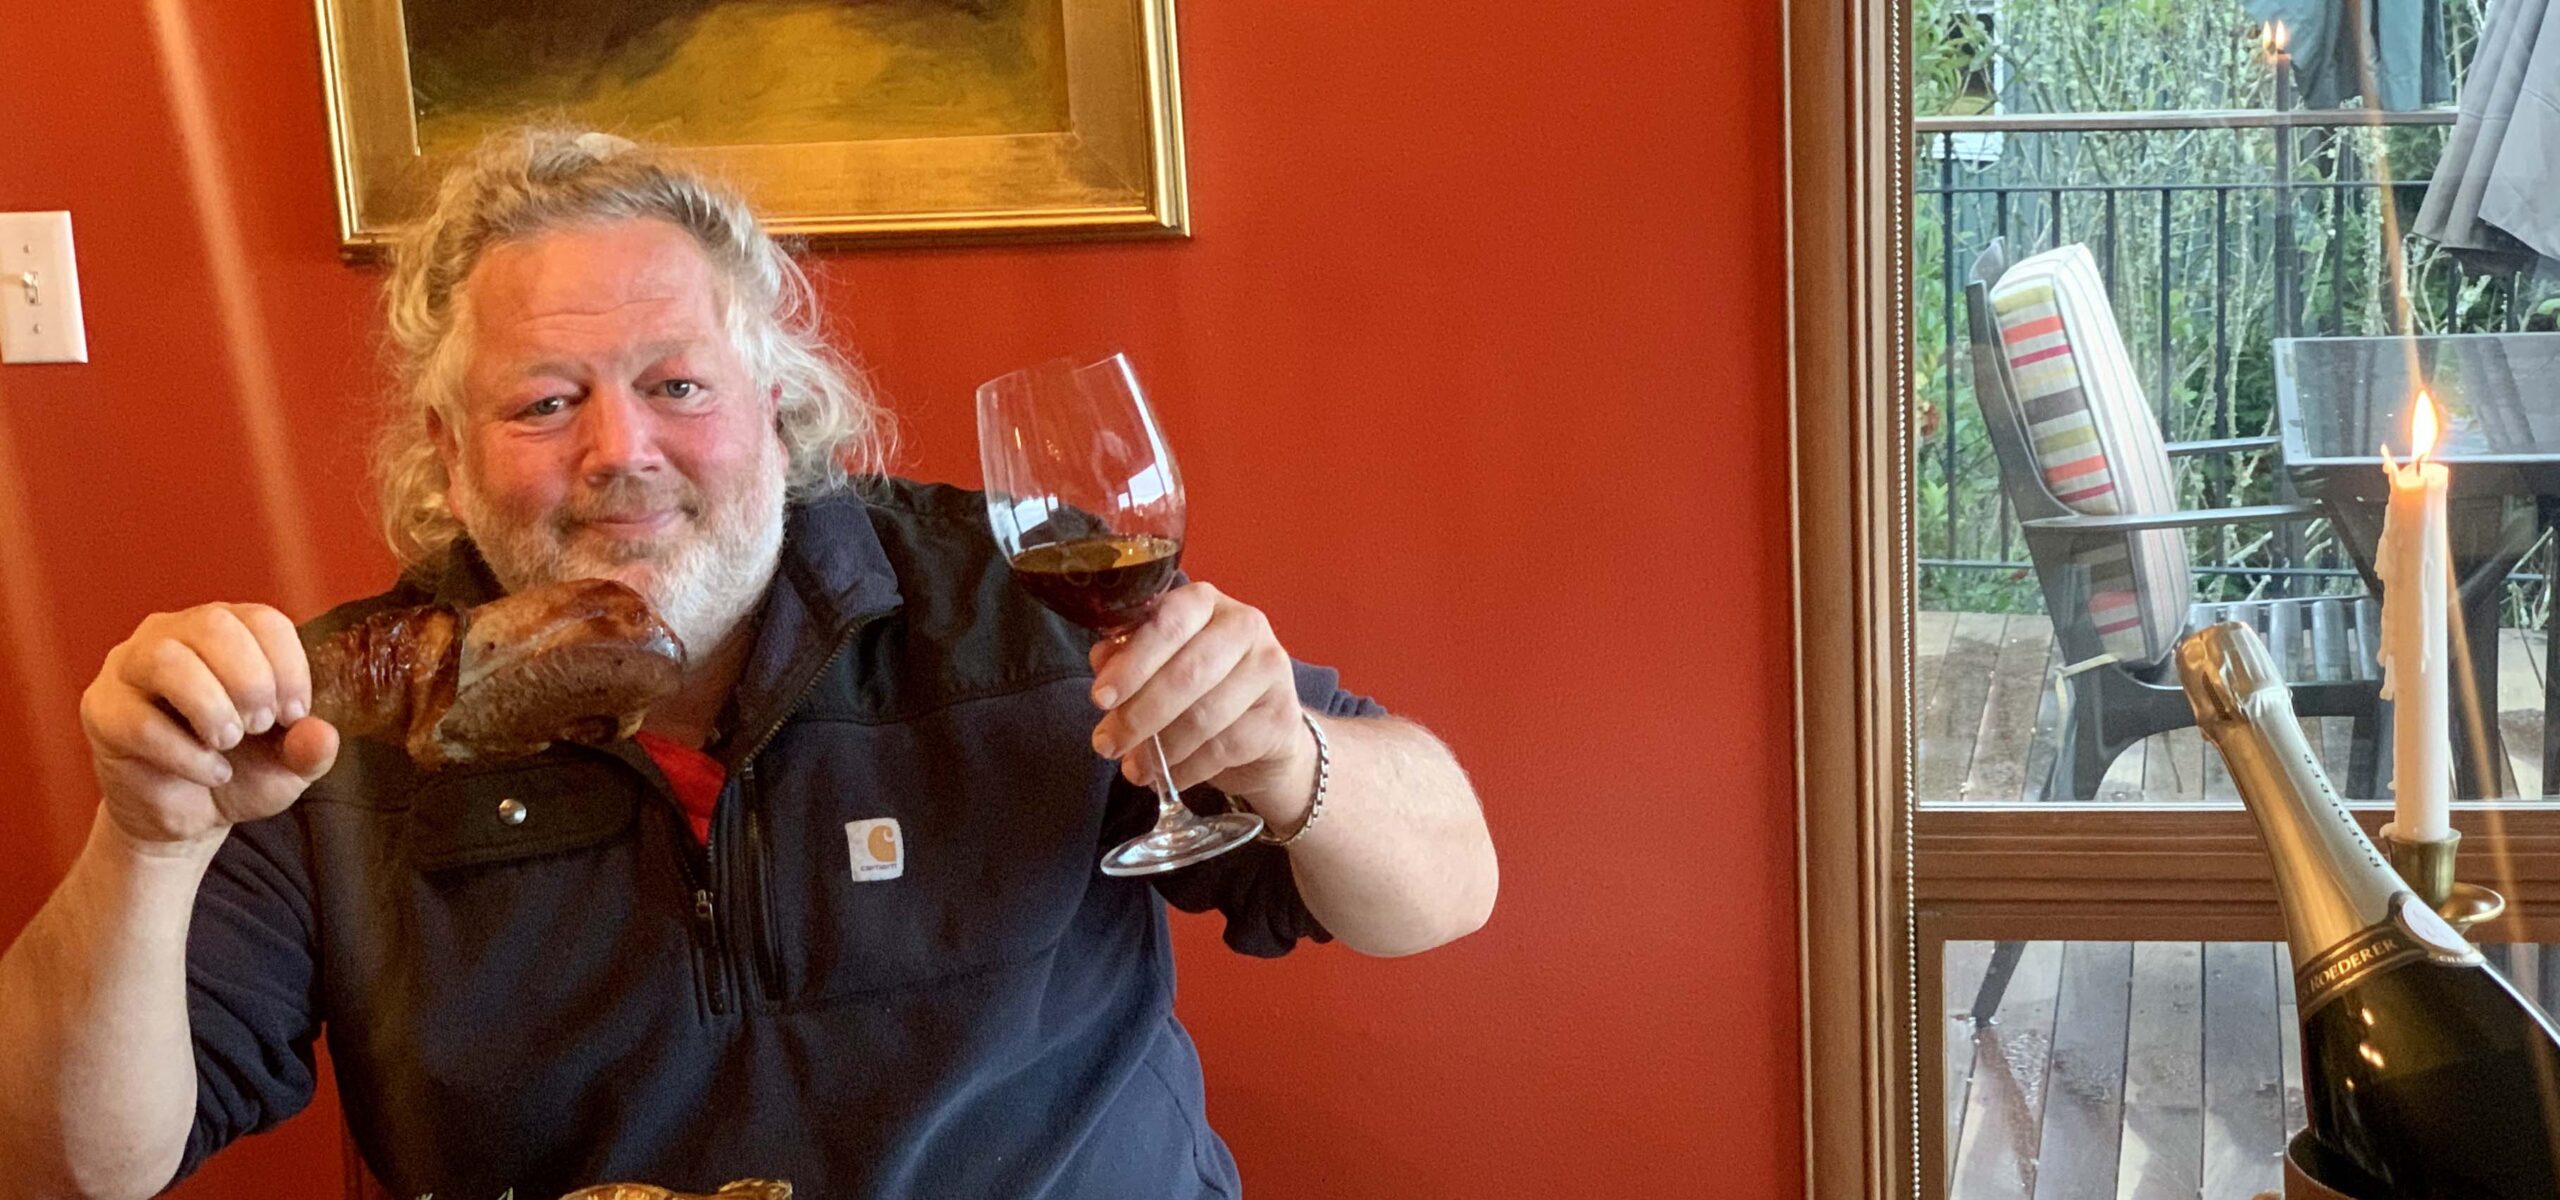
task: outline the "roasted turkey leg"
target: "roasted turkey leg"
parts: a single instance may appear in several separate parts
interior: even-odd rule
[[[686,656],[680,640],[639,594],[616,581],[590,579],[532,588],[462,612],[441,603],[382,613],[307,645],[314,692],[313,712],[349,735],[399,738],[419,767],[430,770],[455,762],[497,760],[536,753],[556,741],[599,744],[637,732],[647,708],[675,691]]]

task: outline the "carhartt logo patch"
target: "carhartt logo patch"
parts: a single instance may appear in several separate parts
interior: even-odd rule
[[[849,822],[845,825],[850,855],[852,879],[859,882],[888,880],[901,877],[904,864],[904,837],[895,818],[874,818]]]

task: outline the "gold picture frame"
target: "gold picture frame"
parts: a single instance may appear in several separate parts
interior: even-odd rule
[[[1044,24],[1045,90],[1057,97],[1041,129],[986,132],[981,128],[811,140],[740,139],[735,145],[659,138],[657,130],[608,119],[592,123],[639,137],[677,141],[679,152],[746,190],[773,232],[823,245],[1189,235],[1172,0],[892,0],[918,9],[941,5],[978,12],[1001,4],[1034,12]],[[410,20],[401,0],[317,0],[342,252],[355,260],[376,256],[403,224],[424,212],[437,180],[461,152],[453,117],[422,113],[413,81]],[[704,0],[696,9],[805,13],[824,6],[757,0]],[[440,0],[405,0],[424,11]],[[503,114],[495,101],[482,116]]]

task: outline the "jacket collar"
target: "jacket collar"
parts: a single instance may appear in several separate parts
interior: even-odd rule
[[[723,740],[713,748],[732,769],[780,724],[858,627],[902,607],[897,573],[859,496],[839,493],[789,510],[775,578],[768,583],[750,653],[729,706],[732,717],[722,722]]]
[[[775,574],[757,611],[754,641],[722,726],[726,736],[717,749],[725,760],[744,756],[781,722],[856,626],[900,608],[902,600],[896,572],[860,497],[848,492],[789,506]],[[497,598],[505,593],[474,544],[457,539],[433,588],[435,600],[465,609]]]

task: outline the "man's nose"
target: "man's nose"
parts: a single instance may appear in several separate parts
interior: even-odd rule
[[[663,461],[655,441],[653,416],[644,399],[625,386],[598,390],[582,405],[581,422],[584,439],[582,470],[592,476],[627,474],[652,467]]]

